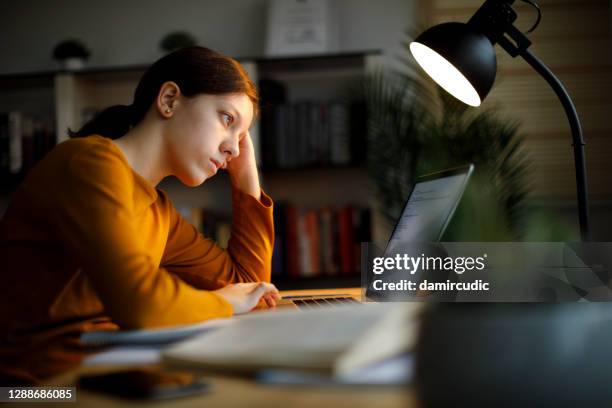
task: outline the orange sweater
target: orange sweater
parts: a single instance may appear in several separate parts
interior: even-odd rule
[[[37,380],[78,362],[81,355],[77,338],[83,331],[119,328],[132,329],[189,323],[232,315],[232,305],[211,291],[233,282],[269,281],[273,241],[272,200],[262,192],[261,201],[236,189],[232,190],[233,221],[228,249],[224,250],[202,235],[179,215],[166,194],[132,170],[120,149],[109,139],[93,135],[60,143],[34,168],[14,195],[0,226],[0,331],[0,371],[31,380]]]

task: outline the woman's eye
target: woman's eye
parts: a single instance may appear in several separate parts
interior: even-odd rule
[[[225,125],[228,126],[230,126],[233,121],[233,117],[229,114],[225,113],[222,113],[223,120]]]

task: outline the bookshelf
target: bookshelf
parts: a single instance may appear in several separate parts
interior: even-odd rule
[[[253,80],[259,84],[263,102],[270,101],[262,110],[259,122],[251,130],[260,169],[261,185],[280,207],[293,206],[299,213],[308,212],[319,217],[318,211],[331,208],[335,211],[348,208],[369,211],[370,237],[374,240],[383,233],[376,228],[374,189],[368,177],[365,165],[365,146],[363,138],[351,145],[351,132],[355,133],[355,126],[360,126],[361,138],[366,134],[363,113],[359,111],[359,125],[351,124],[351,104],[356,101],[357,90],[365,73],[381,63],[382,56],[376,50],[352,53],[282,58],[238,58]],[[44,121],[54,140],[59,143],[67,138],[66,128],[77,129],[98,111],[113,104],[130,104],[138,80],[147,68],[144,64],[123,67],[89,68],[73,72],[60,71],[0,76],[0,92],[4,97],[0,103],[0,112],[19,111]],[[158,186],[167,191],[179,211],[197,223],[208,214],[225,221],[231,214],[231,192],[227,175],[222,173],[197,188],[187,188],[171,177],[165,180]],[[306,109],[310,112],[336,109],[337,123],[326,139],[307,138],[316,133],[311,121],[294,122],[299,115],[283,118],[294,127],[286,127],[283,135],[276,134],[271,140],[270,131],[263,122],[281,105],[286,109]],[[307,273],[290,276],[275,270],[274,280],[282,289],[301,288],[315,288],[359,285],[358,262],[353,261],[352,270],[341,273],[327,271],[320,267]],[[290,163],[280,163],[268,160],[270,146],[275,146],[281,137],[289,145],[294,144],[294,161]],[[0,177],[0,213],[3,212],[11,193],[25,175],[25,171],[13,175]],[[265,83],[281,85],[283,92],[283,99],[271,100],[262,87]],[[307,158],[295,156],[303,146],[316,148]],[[296,139],[293,133],[309,126],[310,130]],[[343,144],[333,146],[335,134],[341,134]],[[322,142],[328,146],[327,153],[318,151]],[[356,259],[357,253],[353,247],[351,254]],[[279,158],[287,152],[276,152]],[[299,254],[284,255],[295,258]],[[302,138],[308,139],[305,145]]]
[[[47,72],[4,76],[0,76],[0,92],[2,96],[0,100],[0,194],[6,195],[13,191],[22,180],[25,173],[54,143],[53,123],[54,117],[53,103],[54,97],[53,73]],[[20,136],[18,152],[9,153],[10,145],[9,123],[14,130],[12,133],[13,137]],[[3,198],[2,205],[7,200]]]

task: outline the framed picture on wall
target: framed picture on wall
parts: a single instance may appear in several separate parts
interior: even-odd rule
[[[318,54],[333,51],[337,44],[337,37],[335,17],[331,0],[269,0],[266,49],[266,56],[275,56],[313,54]]]

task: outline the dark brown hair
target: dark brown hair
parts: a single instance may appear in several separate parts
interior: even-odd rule
[[[255,86],[244,69],[236,60],[204,47],[195,46],[180,49],[169,54],[156,61],[144,74],[135,90],[134,99],[131,105],[117,105],[106,108],[83,126],[76,132],[68,130],[70,137],[83,137],[93,134],[97,134],[114,139],[121,137],[142,120],[157,97],[162,84],[168,81],[175,81],[184,96],[191,97],[200,94],[210,94],[243,93],[247,95],[253,103],[255,113],[258,106],[258,94]]]

